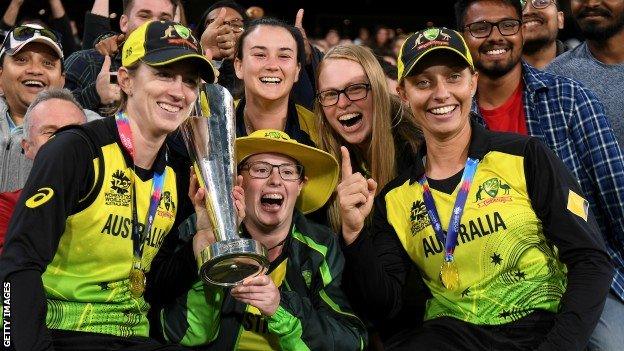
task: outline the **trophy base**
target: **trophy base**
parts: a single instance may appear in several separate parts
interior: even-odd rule
[[[201,252],[201,258],[198,263],[200,267],[199,273],[202,280],[206,283],[226,287],[234,286],[239,284],[246,278],[262,274],[269,264],[267,256],[267,252],[263,245],[252,239],[236,239],[232,240],[219,241],[205,248]]]

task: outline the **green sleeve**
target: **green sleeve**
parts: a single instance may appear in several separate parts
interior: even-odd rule
[[[187,294],[178,298],[174,304],[166,306],[161,312],[161,321],[163,328],[163,332],[167,341],[180,344],[186,346],[195,346],[207,344],[215,339],[219,331],[221,305],[223,301],[224,294],[224,290],[218,287],[206,285],[200,280],[194,284]]]
[[[268,327],[271,332],[279,336],[281,350],[360,350],[364,348],[367,340],[366,328],[360,320],[354,315],[340,286],[344,260],[336,239],[332,238],[327,246],[311,242],[310,238],[301,236],[300,240],[305,240],[307,244],[315,250],[323,254],[324,258],[313,274],[310,286],[309,298],[295,291],[282,290],[280,305],[275,314],[268,319]]]

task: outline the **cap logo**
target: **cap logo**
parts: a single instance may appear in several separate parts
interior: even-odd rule
[[[264,137],[267,138],[276,139],[289,140],[289,138],[284,135],[286,134],[276,131],[268,131],[270,132],[265,132]]]
[[[189,29],[181,25],[176,24],[174,27],[177,33],[180,37],[184,39],[188,39],[189,38],[191,33]]]
[[[422,50],[430,46],[439,45],[448,46],[451,38],[450,36],[442,31],[442,29],[436,28],[430,28],[419,34],[415,41],[413,49]],[[428,42],[422,43],[423,38]]]
[[[164,35],[160,38],[162,39],[173,38],[174,36],[173,32],[174,30],[174,26],[170,26],[164,31]]]

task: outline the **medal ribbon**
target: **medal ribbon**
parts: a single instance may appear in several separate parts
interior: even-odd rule
[[[141,260],[143,252],[143,241],[147,233],[151,231],[154,221],[157,208],[161,198],[161,194],[164,182],[165,174],[164,169],[162,173],[154,172],[151,195],[150,205],[147,214],[144,228],[142,232],[139,229],[139,225],[137,212],[136,193],[136,185],[133,178],[133,185],[132,198],[133,202],[132,211],[133,220],[132,227],[133,255],[134,253],[133,268],[141,269]],[[132,140],[132,134],[128,117],[123,111],[116,113],[115,118],[120,139],[124,148],[131,156],[134,161],[134,148]],[[136,173],[133,177],[136,178]]]
[[[461,187],[457,195],[451,216],[446,235],[443,232],[441,223],[432,194],[425,175],[423,175],[419,182],[423,188],[423,196],[428,215],[437,238],[441,242],[445,242],[445,253],[444,262],[451,262],[455,259],[453,255],[457,240],[461,217],[462,216],[466,201],[476,170],[479,161],[476,159],[468,158],[465,165],[461,181]]]

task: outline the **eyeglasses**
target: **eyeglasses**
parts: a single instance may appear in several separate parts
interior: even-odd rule
[[[242,19],[234,19],[230,21],[223,21],[223,25],[226,25],[230,27],[234,32],[239,33],[243,31],[244,29],[244,24]],[[208,19],[207,24],[208,25],[214,22],[215,19]]]
[[[301,178],[303,171],[303,165],[289,163],[277,165],[262,161],[255,161],[257,162],[247,163],[240,167],[240,170],[244,170],[248,171],[251,178],[258,179],[266,179],[272,174],[273,168],[278,168],[278,172],[281,178],[286,181],[295,181]]]
[[[536,9],[542,9],[546,8],[551,4],[555,2],[555,0],[530,0],[532,6]],[[529,2],[530,1],[525,0],[520,0],[521,6],[523,10],[524,10]]]
[[[344,93],[347,98],[352,102],[360,100],[366,98],[371,85],[367,83],[356,83],[348,86],[341,90],[328,90],[321,92],[317,94],[317,99],[322,106],[327,107],[334,105],[339,101],[340,94]]]
[[[500,34],[504,36],[508,36],[516,34],[519,30],[521,25],[521,21],[516,19],[507,19],[497,22],[481,21],[472,23],[465,26],[473,37],[478,38],[485,38],[490,36],[493,27],[497,27]]]

